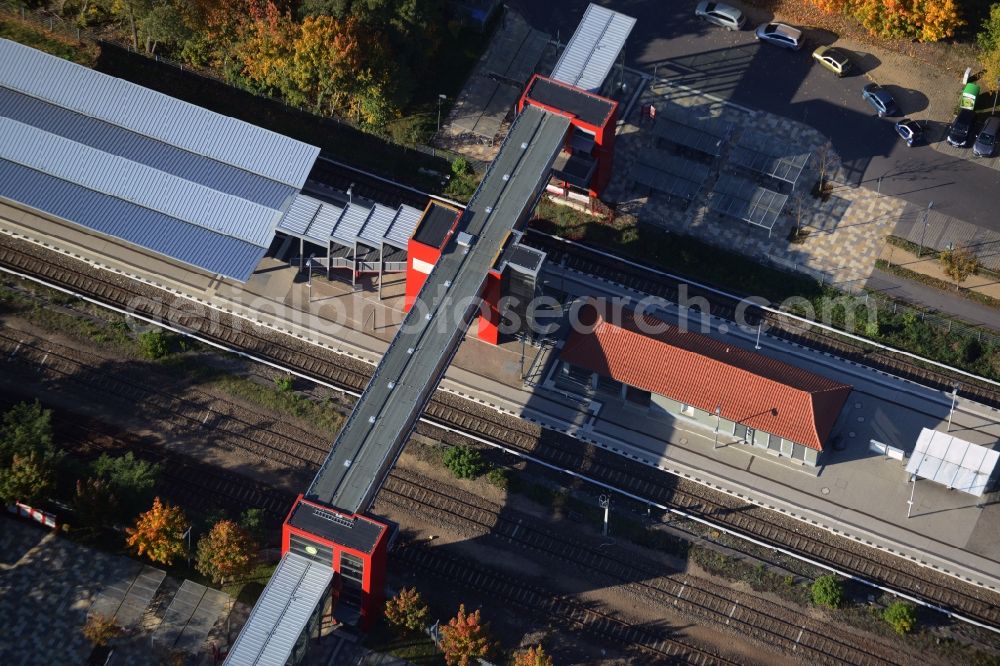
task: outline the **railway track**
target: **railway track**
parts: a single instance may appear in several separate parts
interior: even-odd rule
[[[799,611],[747,594],[738,593],[705,580],[683,574],[664,574],[661,565],[612,548],[588,547],[578,538],[572,538],[541,524],[532,516],[500,506],[459,490],[434,484],[405,470],[394,470],[379,494],[376,506],[389,504],[409,515],[420,514],[469,536],[487,535],[531,553],[548,557],[552,563],[599,585],[605,583],[615,585],[660,607],[678,611],[689,617],[699,617],[747,639],[818,663],[857,666],[912,663],[916,656],[901,653],[898,647],[871,640],[858,644],[858,635],[847,635],[818,620],[805,617]]]
[[[592,446],[584,457],[580,455],[580,441],[540,428],[517,418],[502,415],[439,391],[428,407],[427,414],[433,420],[453,428],[481,434],[510,447],[648,499],[683,508],[689,512],[777,546],[801,549],[821,562],[890,587],[972,619],[995,627],[1000,626],[1000,595],[898,557],[875,550],[725,494],[671,476]],[[238,327],[225,326],[225,317],[215,320],[185,312],[183,322],[193,331],[218,342],[351,391],[359,391],[367,381],[370,368],[353,359],[300,342],[287,335],[262,331],[244,322]],[[70,269],[61,264],[69,260],[30,245],[2,239],[0,243],[0,265],[39,277],[120,308],[153,289],[129,282],[129,289],[111,280],[127,281],[81,264]],[[154,317],[178,314],[161,306],[143,314]],[[783,521],[794,526],[781,526]]]
[[[744,304],[747,323],[754,326],[762,321],[769,335],[783,339],[817,351],[828,353],[880,371],[949,392],[958,384],[960,395],[1000,409],[1000,391],[988,384],[957,374],[951,374],[852,340],[778,316],[753,305]],[[602,251],[579,243],[571,243],[530,228],[523,242],[547,253],[547,260],[587,275],[596,276],[638,292],[674,302],[678,301],[682,284],[688,303],[699,297],[709,303],[711,315],[734,322],[741,299],[723,297],[719,293],[673,278],[651,266],[644,267],[608,256]]]
[[[392,552],[390,557],[427,576],[433,577],[446,584],[453,584],[479,592],[493,601],[535,616],[544,616],[567,628],[582,632],[602,642],[607,641],[639,651],[661,663],[713,665],[741,664],[693,645],[689,645],[652,628],[626,621],[565,597],[557,595],[513,577],[488,568],[467,558],[461,558],[445,553],[444,549],[412,544],[406,544]]]

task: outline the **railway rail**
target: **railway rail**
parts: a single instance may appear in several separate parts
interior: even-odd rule
[[[705,580],[684,574],[664,574],[660,565],[611,548],[589,547],[580,538],[570,538],[541,524],[532,516],[500,506],[465,492],[435,484],[404,470],[394,470],[379,495],[376,506],[389,504],[411,515],[419,514],[432,516],[437,522],[474,536],[486,534],[536,555],[541,554],[590,581],[612,583],[661,607],[676,610],[689,617],[699,617],[750,640],[819,663],[857,666],[912,663],[916,656],[902,653],[897,646],[887,645],[877,640],[864,640],[858,645],[858,636],[843,634],[828,623],[806,617],[800,612],[753,595],[738,593]]]
[[[719,290],[708,289],[672,276],[654,267],[610,255],[602,250],[578,243],[572,243],[531,228],[523,242],[547,253],[547,260],[588,275],[593,275],[643,294],[678,302],[682,285],[688,303],[699,297],[709,303],[711,315],[730,321],[736,321],[738,309],[743,302],[744,317],[751,326],[762,322],[769,335],[925,385],[950,392],[957,384],[960,395],[1000,409],[1000,391],[994,385],[963,375],[947,372],[848,338],[774,314],[736,296],[724,297]]]
[[[486,409],[439,391],[427,410],[428,417],[452,428],[481,433],[507,446],[550,461],[633,494],[670,505],[684,505],[685,510],[733,530],[782,547],[802,548],[820,563],[881,583],[954,614],[958,619],[968,619],[993,627],[1000,627],[1000,597],[990,590],[966,583],[948,575],[889,554],[875,555],[878,551],[760,507],[752,503],[669,475],[597,448],[581,457],[579,441]],[[230,328],[218,320],[185,312],[182,321],[192,330],[223,345],[349,391],[357,391],[365,385],[370,368],[353,359],[296,341],[290,336],[262,332],[246,324]],[[129,281],[129,288],[112,281],[114,276],[82,264],[69,270],[54,253],[23,243],[4,239],[0,244],[0,265],[21,273],[38,276],[48,282],[89,296],[114,307],[132,304],[151,289]],[[160,308],[146,314],[154,318],[171,314]],[[793,525],[778,527],[784,521]]]

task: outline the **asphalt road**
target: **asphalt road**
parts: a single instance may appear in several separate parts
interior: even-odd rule
[[[891,119],[879,119],[861,97],[861,89],[868,81],[862,73],[880,63],[870,54],[856,54],[860,72],[840,79],[812,62],[811,52],[817,45],[836,42],[835,34],[809,31],[805,47],[797,53],[755,42],[752,25],[735,34],[694,19],[695,1],[669,2],[662,0],[616,0],[600,4],[639,19],[627,45],[626,60],[631,66],[657,74],[746,107],[762,110],[809,124],[828,136],[842,159],[847,178],[852,184],[864,183],[872,188],[882,176],[881,193],[901,197],[923,208],[933,201],[934,210],[1000,232],[1000,215],[995,211],[1000,183],[1000,171],[978,165],[971,160],[950,158],[926,145],[910,148],[896,136]],[[522,14],[533,26],[567,41],[581,19],[586,3],[580,0],[508,0],[507,4]],[[928,100],[922,92],[887,85],[905,114],[916,114],[927,108]],[[940,118],[928,125],[929,140],[942,140],[950,118]],[[956,81],[956,101],[961,87]]]

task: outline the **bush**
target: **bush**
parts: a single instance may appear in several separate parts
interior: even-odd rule
[[[292,375],[283,375],[274,379],[275,385],[278,391],[285,393],[292,391],[294,383],[294,379]]]
[[[835,608],[841,605],[843,598],[843,588],[840,579],[833,575],[824,575],[816,579],[813,584],[811,590],[812,599],[814,604]]]
[[[895,601],[884,610],[882,617],[899,635],[904,635],[912,631],[916,624],[916,616],[914,608],[911,604],[901,601]]]
[[[156,360],[162,358],[168,354],[168,346],[166,337],[161,329],[154,329],[140,334],[138,341],[140,353],[146,358]]]
[[[126,517],[134,516],[138,507],[148,505],[161,470],[158,464],[139,459],[130,451],[122,456],[114,457],[103,454],[91,464],[91,473],[94,479],[103,481],[117,498],[120,506],[125,512]]]
[[[104,647],[113,639],[123,633],[123,629],[114,622],[112,618],[100,614],[96,614],[88,617],[82,631],[85,637],[89,641],[95,646]]]
[[[446,451],[443,460],[445,467],[450,470],[455,477],[461,479],[472,479],[477,477],[481,474],[483,467],[483,463],[481,453],[476,449],[463,445],[458,445]]]
[[[510,482],[510,471],[504,468],[495,467],[489,470],[486,476],[487,482],[501,490],[507,490]]]

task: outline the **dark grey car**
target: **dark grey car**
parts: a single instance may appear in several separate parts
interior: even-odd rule
[[[973,146],[973,152],[976,157],[990,157],[994,154],[996,147],[997,136],[1000,131],[1000,117],[991,117],[986,122],[983,128],[980,132]]]
[[[975,112],[971,109],[961,109],[952,121],[947,137],[948,143],[956,147],[962,147],[966,146],[971,132],[973,123],[975,119]]]

